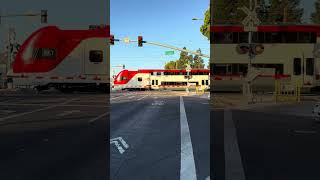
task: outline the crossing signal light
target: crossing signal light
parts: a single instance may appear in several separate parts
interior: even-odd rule
[[[248,45],[249,44],[239,44],[236,48],[237,52],[240,54],[247,54],[249,52],[250,48]]]
[[[113,45],[114,45],[114,35],[110,35],[110,44]]]
[[[255,55],[259,55],[263,53],[264,51],[264,46],[261,44],[254,44],[252,47],[252,54]]]
[[[138,46],[141,47],[143,46],[143,37],[142,36],[138,36]]]
[[[246,44],[239,44],[236,48],[237,52],[242,55],[245,54],[249,53],[251,55],[259,55],[263,53],[264,51],[264,46],[261,44],[250,44],[252,45]]]
[[[48,14],[47,16],[47,10],[41,10],[41,23],[44,23],[42,24],[47,23],[47,18]]]

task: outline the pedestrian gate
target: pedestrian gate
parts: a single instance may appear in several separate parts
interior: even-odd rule
[[[301,87],[300,82],[299,80],[295,82],[290,81],[290,82],[278,79],[276,80],[275,81],[275,101],[278,102],[300,102],[301,91]]]

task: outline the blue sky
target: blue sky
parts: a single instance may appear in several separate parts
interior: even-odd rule
[[[202,25],[202,21],[192,21],[192,17],[203,18],[205,10],[209,7],[209,0],[160,0],[162,1],[140,0],[131,1],[125,0],[111,0],[111,33],[114,34],[116,39],[123,39],[124,37],[128,37],[133,40],[137,40],[137,36],[142,35],[145,41],[152,41],[179,47],[186,47],[191,50],[196,50],[200,48],[204,54],[209,54],[210,50],[210,42],[200,33],[200,26]],[[175,60],[179,58],[180,51],[175,51],[175,55],[169,56],[164,56],[164,52],[171,49],[146,44],[142,47],[138,47],[136,43],[125,44],[120,42],[115,42],[115,45],[111,47],[111,66],[116,66],[120,64],[125,64],[127,69],[142,69],[151,68],[162,69],[165,63],[171,60]],[[207,58],[204,58],[204,59],[207,64]],[[116,71],[120,69],[115,68]]]

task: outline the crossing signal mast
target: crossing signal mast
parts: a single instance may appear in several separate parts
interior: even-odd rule
[[[242,10],[245,14],[246,12],[247,16],[242,22],[244,26],[245,31],[248,32],[248,44],[239,44],[237,50],[239,50],[244,54],[248,53],[249,57],[248,68],[248,70],[246,78],[246,82],[243,86],[243,95],[247,96],[248,102],[249,103],[251,103],[253,99],[252,90],[252,82],[257,76],[259,72],[259,71],[253,68],[252,67],[252,61],[255,57],[256,55],[260,54],[264,51],[264,47],[260,44],[256,44],[252,43],[252,33],[256,31],[257,31],[257,26],[262,23],[261,22],[258,18],[256,11],[257,8],[259,8],[258,4],[256,0],[254,6],[252,6],[252,0],[249,0],[249,7],[243,7],[238,9]]]

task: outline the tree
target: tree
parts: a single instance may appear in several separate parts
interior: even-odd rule
[[[204,15],[204,20],[203,24],[200,28],[200,32],[206,37],[207,37],[208,40],[210,40],[210,6],[206,11]]]
[[[316,24],[320,24],[320,0],[318,0],[314,3],[315,5],[315,13],[314,11],[311,15],[311,21]]]
[[[171,61],[165,64],[165,69],[176,69],[176,61]]]
[[[180,57],[179,59],[175,61],[171,61],[165,64],[164,68],[167,69],[185,69],[187,66],[187,64],[190,64],[191,68],[202,69],[205,67],[203,59],[200,56],[196,55],[194,56],[190,54],[189,56],[188,52],[182,52],[184,51],[180,52]],[[201,49],[198,49],[197,52],[200,53],[201,53]],[[185,49],[186,49],[186,47],[182,48]]]
[[[205,65],[204,64],[204,60],[200,57],[202,56],[196,55],[193,57],[193,62],[191,67],[197,69],[203,69]],[[201,49],[198,49],[197,52],[200,53],[201,53]]]
[[[300,7],[300,0],[270,0],[270,5],[268,18],[268,22],[273,24],[276,23],[301,23],[304,9]]]
[[[214,23],[219,24],[240,24],[247,15],[242,11],[238,9],[245,6],[249,8],[249,0],[214,0],[213,5],[213,11],[212,9],[213,19]],[[264,24],[267,20],[268,11],[268,7],[266,4],[265,0],[257,0],[259,6],[260,4],[260,8],[257,10],[258,16],[258,17]]]

